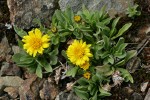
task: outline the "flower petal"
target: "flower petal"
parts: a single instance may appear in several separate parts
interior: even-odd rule
[[[41,38],[42,34],[40,30],[36,28],[35,31],[35,35],[39,38]]]
[[[42,48],[38,49],[38,53],[42,54],[44,49],[41,47]]]
[[[37,53],[37,50],[34,50],[33,55],[33,57],[35,57]]]
[[[48,43],[43,43],[42,47],[44,48],[48,48],[50,44]]]
[[[44,35],[42,38],[42,42],[46,42],[50,41],[50,37],[48,35]]]

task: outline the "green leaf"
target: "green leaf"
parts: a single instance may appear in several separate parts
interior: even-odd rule
[[[85,5],[82,6],[82,10],[83,14],[88,18],[86,19],[90,19],[90,15],[91,16],[89,11],[86,9]]]
[[[110,44],[109,38],[108,37],[104,35],[103,37],[104,41],[104,46],[105,50],[109,50]]]
[[[59,35],[54,35],[56,36],[51,37],[52,44],[57,45],[59,42],[59,37],[60,39]]]
[[[69,19],[71,19],[64,13],[66,12],[62,12],[62,16],[64,19],[65,24],[65,28],[67,28],[68,24],[72,24],[72,20],[71,23]]]
[[[104,25],[108,25],[110,22],[112,18],[107,18],[101,21]]]
[[[76,74],[79,68],[80,67],[75,66],[77,67],[74,67],[68,70],[66,74],[68,76],[76,77],[75,76]]]
[[[120,19],[120,17],[117,17],[117,18],[113,20],[112,24],[112,28],[115,28],[117,24]]]
[[[78,82],[76,83],[80,83],[79,84],[84,86],[88,84],[88,80],[82,77],[76,81]]]
[[[57,46],[54,50],[49,53],[50,56],[57,55],[58,53],[59,52]]]
[[[120,37],[115,47],[115,52],[120,46],[120,45],[124,43],[124,38],[122,37]]]
[[[55,13],[52,17],[52,26],[55,26],[56,21],[57,23],[57,19],[55,15]]]
[[[72,9],[70,8],[72,7],[68,7],[65,13],[68,18],[68,19],[70,23],[71,25],[72,23],[72,22],[74,14]]]
[[[90,92],[91,95],[93,95],[97,93],[98,91],[98,89],[96,85],[95,85]]]
[[[91,99],[92,100],[98,100],[97,96],[98,98],[97,91]]]
[[[108,27],[101,22],[97,22],[96,25],[96,26],[102,30],[110,30],[109,27]]]
[[[60,10],[56,10],[54,15],[56,16],[57,20],[61,21],[60,22],[60,23],[63,22],[64,22],[64,17],[63,19],[62,12]]]
[[[117,66],[123,66],[125,64],[125,60],[124,59],[120,61],[115,64],[115,66],[119,67]]]
[[[74,88],[74,90],[77,96],[78,96],[82,99],[88,100],[89,98],[89,93],[88,95],[87,91],[84,91],[77,88]]]
[[[122,52],[120,52],[116,51],[114,55],[116,57],[120,59],[122,59],[126,57],[126,53],[125,50]]]
[[[41,66],[39,67],[44,67],[44,69],[48,72],[52,72],[52,68],[50,64],[45,60],[47,59],[42,58],[44,59],[36,60],[36,62],[39,63],[37,64]]]
[[[121,44],[117,51],[120,53],[124,52],[122,51],[126,49],[124,48],[128,45],[126,43],[122,43],[124,44]]]
[[[27,34],[23,29],[19,28],[16,26],[14,26],[14,29],[17,34],[21,37],[23,38],[26,34],[27,36]]]
[[[99,88],[100,93],[99,96],[103,96],[103,97],[107,96],[111,96],[111,93],[107,92],[107,91],[101,88]]]
[[[92,77],[92,81],[95,82],[95,83],[100,81],[98,76],[97,75],[93,75]]]
[[[110,37],[112,37],[115,33],[116,26],[120,18],[119,16],[118,18],[114,19],[112,23],[112,28],[110,32]]]
[[[90,27],[86,27],[82,25],[82,26],[79,27],[79,28],[82,32],[92,32],[92,29]],[[88,33],[88,34],[89,34],[90,33]]]
[[[125,58],[125,62],[126,62],[132,58],[132,57],[136,56],[137,52],[136,50],[130,50],[132,51],[127,51],[127,54]]]
[[[20,62],[29,63],[33,62],[34,58],[32,56],[26,55],[22,55],[20,58]]]
[[[105,12],[106,8],[105,4],[100,10],[99,15],[100,20],[101,20]]]
[[[62,50],[61,53],[61,55],[67,59],[68,59],[67,55],[65,50]]]
[[[37,66],[33,66],[35,65],[27,67],[28,71],[31,73],[35,73],[36,71]]]
[[[107,51],[106,51],[101,54],[100,55],[102,59],[103,59],[109,56],[109,52]]]
[[[38,65],[36,71],[36,75],[41,78],[42,78],[42,70],[40,65]]]
[[[71,28],[71,30],[69,27],[66,29],[61,28],[63,29],[59,29],[59,31],[57,32],[61,33],[60,35],[59,33],[60,37],[63,37],[71,34],[71,32],[75,30]],[[62,34],[62,33],[63,33],[64,34]]]
[[[18,42],[18,46],[23,49],[23,42],[22,41],[18,39],[17,42]]]
[[[106,76],[109,76],[113,74],[114,72],[114,68],[107,64],[107,65],[100,66],[96,66],[95,69],[96,69],[96,73]]]
[[[118,38],[120,36],[131,27],[132,23],[128,23],[126,24],[121,28],[117,34],[118,35],[113,36],[112,39],[112,40]]]
[[[129,72],[128,71],[128,70],[121,68],[117,68],[117,71],[118,69],[121,73],[121,75],[128,83],[128,79],[132,84],[134,82],[133,78]]]
[[[52,65],[56,65],[58,61],[58,57],[54,55],[52,56],[51,54],[50,59],[50,64]]]
[[[83,36],[84,34],[83,38],[84,36],[88,41],[95,42],[95,40],[92,36],[92,35],[86,32],[83,32]]]
[[[38,24],[41,28],[42,25],[40,19],[34,18],[33,21],[33,23]]]
[[[94,86],[93,82],[91,82],[88,86],[88,90],[91,91],[92,90]]]
[[[83,33],[81,32],[74,31],[73,33],[76,37],[78,39],[82,39],[83,37]]]
[[[60,37],[60,42],[66,42],[66,37]]]
[[[74,86],[72,87],[80,90],[85,91],[87,90],[87,86]]]
[[[12,59],[15,63],[16,62],[17,65],[21,67],[26,67],[34,64],[34,58],[31,56],[25,54],[17,53],[13,55]]]
[[[110,55],[108,58],[108,62],[112,64],[114,64],[114,58]]]
[[[24,54],[18,53],[17,53],[12,56],[12,60],[15,62],[20,62],[20,57]]]
[[[48,62],[46,65],[45,63],[44,69],[48,72],[53,72],[53,70],[50,64]]]

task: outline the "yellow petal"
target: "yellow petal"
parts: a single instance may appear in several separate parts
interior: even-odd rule
[[[44,35],[42,38],[42,42],[46,42],[50,41],[50,37],[48,35]]]
[[[32,54],[32,51],[27,52],[30,53],[28,54],[32,56],[33,52]]]
[[[42,48],[38,49],[38,53],[43,54],[43,50],[45,50],[41,47]]]
[[[83,56],[83,60],[88,61],[90,59],[86,56]]]
[[[33,55],[33,57],[35,57],[37,53],[37,50],[34,50]]]
[[[23,42],[27,42],[30,37],[28,36],[24,36],[22,40]]]
[[[28,49],[29,47],[29,45],[28,44],[24,44],[23,47],[24,49]]]
[[[29,36],[34,36],[34,30],[32,30],[28,32]]]
[[[40,30],[36,28],[35,31],[35,35],[40,38],[41,38],[42,34]]]
[[[49,47],[49,43],[45,43],[41,46],[44,48],[48,48]]]

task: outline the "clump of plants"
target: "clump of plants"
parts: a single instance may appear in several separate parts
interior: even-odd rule
[[[139,5],[138,4],[134,4],[136,5],[130,6],[128,7],[126,11],[126,13],[128,16],[129,17],[133,18],[137,16],[140,16],[141,15],[141,11],[138,10]]]
[[[14,27],[16,32],[22,39],[18,41],[21,51],[13,56],[13,60],[15,61],[18,66],[26,68],[31,72],[36,74],[38,77],[42,78],[43,72],[52,73],[54,68],[60,66],[63,62],[69,69],[65,72],[66,76],[75,78],[76,80],[74,84],[73,89],[77,96],[78,96],[82,99],[87,100],[99,100],[106,96],[110,96],[111,94],[109,91],[108,87],[112,87],[119,84],[124,81],[133,83],[133,79],[129,72],[123,67],[132,57],[136,55],[136,51],[132,50],[127,52],[125,49],[127,44],[122,36],[130,27],[133,24],[129,23],[124,25],[119,29],[117,28],[117,24],[120,18],[120,17],[114,19],[110,18],[106,12],[104,7],[99,11],[94,11],[90,12],[83,6],[82,10],[75,13],[69,8],[64,11],[56,10],[52,18],[51,28],[47,28],[41,24],[39,20],[34,20],[39,26],[39,28],[35,28],[28,32],[28,33],[18,27]],[[113,85],[109,83],[113,81]]]

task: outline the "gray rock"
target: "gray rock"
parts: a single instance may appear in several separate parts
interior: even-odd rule
[[[14,64],[6,62],[3,62],[2,65],[0,72],[0,76],[7,76],[5,75],[12,76],[21,76],[21,69],[17,66]]]
[[[60,92],[57,96],[55,100],[82,100],[80,98],[75,95],[73,91],[69,92],[70,93],[66,92]]]
[[[18,97],[18,87],[7,87],[3,90],[6,92],[7,92],[10,98],[14,99]]]
[[[4,77],[0,77],[0,96],[3,90],[6,86],[17,87],[21,86],[21,84],[23,81],[20,77],[16,76],[8,76]]]
[[[2,96],[1,95],[0,100],[9,100],[8,95],[3,95],[5,96]]]
[[[7,57],[8,53],[10,53],[11,49],[9,45],[7,37],[5,37],[7,36],[3,37],[1,42],[0,43],[0,61],[6,60],[6,55]]]
[[[125,1],[127,0],[7,0],[7,4],[10,12],[10,18],[11,22],[13,25],[17,25],[18,27],[27,29],[35,26],[33,23],[33,19],[35,18],[39,18],[43,23],[45,25],[49,26],[50,24],[51,17],[53,14],[56,8],[58,8],[58,1],[59,1],[59,5],[61,10],[65,10],[69,5],[76,13],[79,10],[81,10],[83,4],[90,10],[100,10],[100,8],[104,5],[108,6],[107,7],[107,11],[109,12],[110,16],[114,17],[115,14],[125,14],[125,11],[129,4],[131,4],[132,5],[134,0],[131,0],[131,2]]]
[[[130,100],[143,100],[142,96],[138,93],[134,92],[131,97]]]
[[[13,25],[17,25],[18,27],[27,29],[32,27],[34,26],[33,21],[34,18],[40,18],[38,19],[42,20],[43,24],[50,25],[50,19],[53,13],[54,13],[54,9],[56,8],[58,0],[7,0],[7,4],[10,12],[10,18],[11,22]]]
[[[114,17],[114,15],[119,14],[125,14],[125,11],[129,4],[132,5],[134,0],[132,0],[129,2],[126,0],[88,0],[90,1],[86,0],[60,0],[59,3],[60,9],[63,11],[64,10],[69,6],[75,11],[73,12],[78,12],[76,11],[81,10],[82,5],[86,5],[84,6],[88,8],[86,9],[93,10],[100,10],[100,8],[104,5],[108,6],[107,7],[107,11],[108,11],[110,16]]]
[[[149,88],[147,93],[144,99],[145,100],[150,100],[150,88]]]
[[[37,77],[36,75],[33,75],[31,78],[24,80],[20,87],[19,88],[19,92],[20,100],[37,100],[38,90],[39,92],[39,85],[38,87],[39,82],[36,81]]]
[[[12,48],[14,54],[19,53],[21,50],[19,46],[17,46],[13,45]]]
[[[52,82],[48,82],[46,79],[43,84],[43,87],[40,91],[40,96],[42,100],[54,100],[57,95],[59,92],[58,87]],[[48,91],[49,91],[49,92],[48,93]]]
[[[125,97],[128,98],[133,94],[134,90],[130,87],[126,87],[122,88],[122,91],[120,92],[124,93]]]

